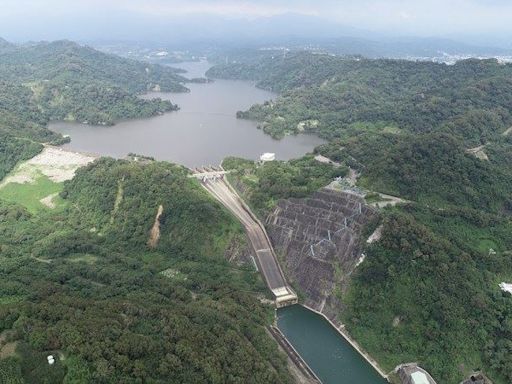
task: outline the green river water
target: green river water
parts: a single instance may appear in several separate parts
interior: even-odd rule
[[[359,353],[321,316],[299,305],[278,309],[278,327],[301,356],[321,380],[323,384],[383,384],[387,383]]]

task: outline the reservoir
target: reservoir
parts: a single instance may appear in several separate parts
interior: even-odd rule
[[[324,384],[383,384],[387,383],[355,349],[334,329],[332,325],[319,315],[299,305],[295,305],[279,309],[277,321],[278,327],[301,356]]]
[[[192,167],[204,165],[218,165],[227,155],[255,159],[265,152],[275,153],[277,159],[285,160],[300,157],[325,141],[310,135],[288,136],[281,140],[275,140],[257,128],[257,123],[236,118],[236,111],[248,109],[251,105],[276,98],[276,94],[256,88],[252,82],[224,80],[217,80],[213,83],[201,84],[186,84],[191,93],[151,93],[143,97],[160,97],[179,105],[180,110],[152,118],[126,121],[122,121],[113,126],[95,126],[66,122],[55,122],[50,124],[49,129],[71,136],[71,141],[65,148],[121,158],[131,152],[177,163]],[[175,65],[188,71],[185,75],[190,78],[203,76],[210,65],[204,61]]]
[[[180,110],[152,118],[119,122],[114,127],[95,126],[66,122],[55,122],[50,124],[50,129],[71,136],[71,141],[65,148],[121,158],[131,152],[151,156],[159,160],[166,160],[192,167],[220,163],[226,156],[237,156],[256,160],[263,152],[274,152],[277,159],[285,160],[302,156],[324,142],[315,136],[306,135],[288,136],[281,140],[275,140],[258,129],[255,122],[236,119],[236,111],[248,109],[252,104],[276,98],[275,94],[256,88],[253,83],[242,81],[218,80],[207,84],[188,83],[191,93],[151,93],[143,97],[165,97],[180,106]],[[325,319],[301,306],[297,305],[278,310],[278,327],[324,384],[380,384],[387,383],[378,374]],[[203,76],[210,64],[205,61],[175,65],[188,71],[186,76],[190,78]]]

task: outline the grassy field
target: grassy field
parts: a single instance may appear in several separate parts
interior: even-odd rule
[[[10,183],[0,188],[0,199],[19,204],[25,207],[32,213],[36,213],[44,209],[50,209],[39,200],[53,194],[58,193],[62,190],[63,184],[54,182],[42,174],[39,174],[33,182],[19,183]],[[64,202],[57,196],[52,201],[57,206]]]
[[[30,212],[35,213],[48,209],[55,208],[65,203],[57,194],[63,189],[63,182],[72,179],[77,169],[88,164],[94,160],[94,157],[78,153],[67,151],[54,147],[46,147],[43,151],[34,157],[26,161],[19,164],[4,178],[0,184],[0,199],[19,204],[27,208]]]

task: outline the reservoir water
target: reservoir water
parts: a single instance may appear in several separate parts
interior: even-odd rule
[[[302,357],[321,380],[323,384],[383,384],[387,383],[355,349],[334,329],[332,325],[319,315],[299,305],[295,305],[279,309],[277,323],[279,328]]]
[[[168,113],[154,118],[119,122],[114,127],[94,126],[65,122],[50,123],[50,129],[72,136],[72,141],[64,146],[70,149],[124,158],[130,152],[152,156],[159,160],[167,160],[191,167],[218,163],[228,155],[256,159],[264,152],[275,152],[278,159],[288,159],[302,156],[324,141],[314,136],[305,135],[291,136],[277,141],[256,128],[257,123],[236,119],[236,111],[247,109],[253,104],[276,98],[275,94],[255,88],[250,82],[219,80],[208,84],[189,84],[190,93],[176,94],[149,94],[144,97],[162,97],[180,105],[180,111]],[[321,317],[303,307],[296,305],[278,310],[278,326],[295,348],[325,384],[381,384],[385,382],[375,371],[337,332],[330,324]],[[203,76],[209,66],[207,62],[183,63],[181,67],[189,72],[185,75],[190,78]]]
[[[290,136],[276,141],[257,128],[257,123],[236,118],[236,111],[247,109],[253,104],[276,98],[275,94],[256,88],[253,83],[242,81],[219,80],[206,84],[188,84],[191,93],[153,93],[144,96],[167,99],[180,106],[180,110],[148,119],[124,121],[108,127],[66,122],[51,123],[49,129],[71,136],[71,143],[64,148],[124,158],[129,152],[152,156],[159,160],[166,160],[192,167],[220,163],[224,157],[233,156],[256,159],[264,152],[274,152],[277,159],[285,160],[302,156],[324,141],[315,136],[307,135]],[[182,68],[188,71],[185,75],[190,78],[203,76],[209,65],[206,61],[180,64]]]

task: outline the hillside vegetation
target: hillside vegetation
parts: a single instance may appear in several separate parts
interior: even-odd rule
[[[352,334],[388,371],[405,361],[419,361],[439,383],[458,383],[474,371],[482,369],[497,383],[510,383],[512,379],[510,342],[512,335],[512,329],[509,321],[512,311],[510,294],[499,291],[498,283],[512,279],[512,222],[508,219],[502,219],[473,210],[451,208],[443,210],[415,207],[387,211],[384,220],[384,230],[382,240],[366,248],[366,260],[352,279],[352,286],[346,299],[347,308],[342,316]]]
[[[223,168],[230,170],[229,179],[242,193],[244,198],[259,215],[265,216],[275,205],[279,199],[294,197],[298,198],[307,196],[326,185],[335,178],[345,176],[347,172],[347,167],[334,167],[328,164],[321,163],[314,159],[312,155],[307,155],[302,158],[285,162],[281,161],[274,161],[259,165],[253,161],[236,158],[228,158],[223,161]]]
[[[454,205],[503,214],[512,213],[512,171],[499,154],[490,153],[489,160],[484,161],[467,152],[460,141],[447,134],[441,133],[428,133],[430,134],[404,135],[385,134],[381,135],[363,135],[345,140],[335,140],[325,145],[318,147],[316,151],[336,161],[345,162],[362,173],[358,184],[364,187],[424,204],[439,207]],[[499,150],[510,154],[511,146],[503,143]]]
[[[21,161],[29,159],[38,154],[42,150],[42,145],[27,140],[15,138],[10,135],[0,132],[0,181]]]
[[[291,383],[285,360],[262,327],[270,322],[273,312],[270,307],[265,307],[254,297],[264,292],[263,284],[254,269],[227,264],[225,253],[229,246],[244,239],[240,226],[229,214],[211,199],[193,179],[188,178],[183,168],[165,163],[142,164],[102,159],[80,170],[74,179],[66,183],[62,197],[68,202],[62,209],[33,216],[19,206],[0,202],[0,333],[9,345],[14,345],[13,352],[0,361],[0,378],[6,377],[13,383],[262,383]],[[160,238],[155,248],[146,245],[160,204],[164,208],[160,221]],[[56,366],[49,367],[45,359],[49,353],[57,357]]]
[[[510,110],[512,103],[512,64],[499,64],[496,60],[464,60],[452,66],[430,62],[417,62],[401,60],[383,60],[355,59],[306,53],[295,53],[287,56],[267,57],[259,60],[236,64],[218,65],[209,70],[207,75],[213,77],[257,80],[257,86],[282,94],[276,100],[253,106],[247,111],[240,111],[238,117],[261,121],[264,131],[276,137],[303,132],[314,132],[327,139],[348,137],[361,132],[374,131],[379,132],[404,130],[413,133],[440,132],[449,133],[469,144],[476,145],[493,140],[512,125],[512,116]]]
[[[238,113],[238,117],[259,120],[265,131],[275,137],[302,132],[316,133],[330,141],[317,148],[316,152],[358,173],[357,186],[367,191],[389,194],[406,200],[407,204],[381,210],[383,233],[381,240],[365,247],[365,259],[352,276],[338,315],[354,338],[388,371],[401,363],[415,361],[428,370],[439,383],[457,384],[476,370],[482,370],[496,383],[504,384],[512,382],[512,334],[510,321],[512,297],[499,289],[499,282],[512,282],[512,137],[508,130],[512,123],[512,65],[503,65],[494,60],[465,60],[451,66],[428,62],[356,59],[304,53],[291,53],[286,56],[251,56],[234,64],[218,65],[210,70],[208,76],[257,80],[258,86],[281,93],[276,99]],[[233,176],[250,199],[266,196],[267,208],[276,202],[268,195],[277,189],[276,198],[292,197],[302,180],[289,179],[292,186],[280,189],[289,180],[276,172],[282,165],[252,172],[238,165]],[[258,173],[277,174],[270,186],[264,183]]]
[[[137,94],[158,88],[163,91],[174,91],[183,92],[188,90],[182,84],[185,80],[175,69],[133,61],[106,54],[68,41],[59,41],[49,43],[45,42],[18,46],[7,43],[0,45],[0,131],[8,132],[16,136],[31,138],[38,141],[57,143],[62,140],[60,136],[47,130],[45,125],[51,120],[67,120],[97,124],[113,124],[116,120],[152,116],[177,109],[176,105],[160,99],[148,100],[140,99]]]

